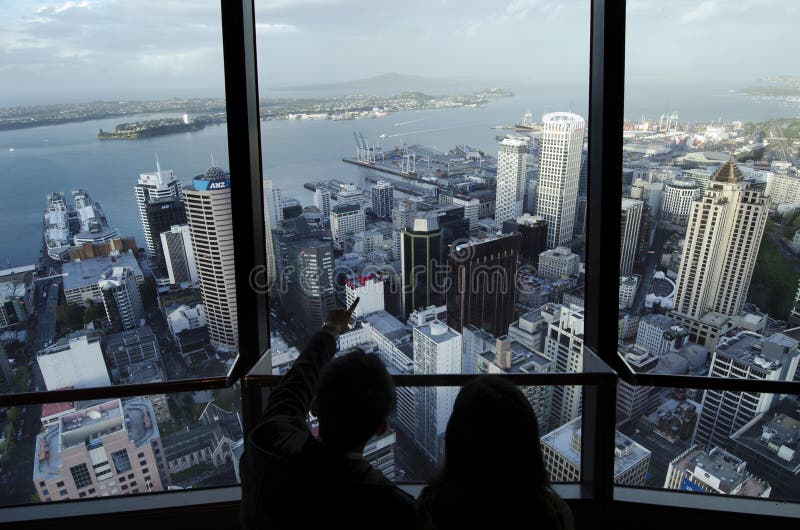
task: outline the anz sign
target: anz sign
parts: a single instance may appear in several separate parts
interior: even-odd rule
[[[195,190],[201,191],[205,191],[226,189],[230,188],[230,178],[223,178],[225,179],[201,180],[194,180],[193,182]]]

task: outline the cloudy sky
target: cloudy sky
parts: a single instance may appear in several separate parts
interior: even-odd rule
[[[588,74],[589,0],[511,0],[505,3],[471,0],[256,0],[261,87],[339,82],[391,72],[480,81],[552,80],[585,84]],[[62,1],[0,0],[0,106],[102,99],[157,97],[178,95],[205,96],[223,95],[223,81],[219,4],[218,0],[72,0]],[[696,81],[700,79],[734,81],[747,85],[764,76],[800,73],[795,41],[800,12],[797,0],[629,0],[627,56],[630,80]]]

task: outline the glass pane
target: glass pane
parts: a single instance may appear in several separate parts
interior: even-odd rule
[[[31,503],[86,499],[109,496],[154,493],[180,489],[224,486],[238,483],[238,463],[243,447],[243,427],[241,423],[240,397],[238,388],[174,394],[25,406],[2,409],[0,413],[0,484],[0,504],[5,506]]]
[[[615,475],[616,484],[670,489],[698,493],[708,493],[800,501],[800,492],[797,473],[800,468],[800,403],[796,397],[762,393],[651,387],[635,387],[622,383],[619,389],[617,414],[618,420],[618,438],[623,435],[652,454],[646,477],[642,482],[630,483]],[[642,405],[633,406],[639,410],[631,414],[630,398],[633,394]],[[618,457],[622,448],[616,447]]]
[[[0,202],[4,214],[0,235],[0,390],[6,392],[36,391],[226,375],[238,350],[229,184],[227,141],[223,64],[219,4],[210,0],[185,6],[74,2],[37,6],[20,3],[4,7],[4,20],[14,29],[1,40],[4,78],[15,80],[0,88],[0,171],[7,185]]]
[[[285,371],[309,335],[319,329],[327,312],[360,298],[352,331],[340,337],[341,348],[357,346],[379,353],[399,373],[475,373],[480,369],[490,372],[581,371],[584,239],[586,114],[588,96],[589,2],[574,2],[553,11],[542,6],[475,4],[467,8],[424,2],[393,4],[357,2],[333,5],[279,5],[256,1],[259,56],[268,259],[271,268],[270,317],[274,368]],[[575,321],[574,334],[547,339],[549,325],[563,318]]]
[[[800,184],[797,168],[798,58],[778,51],[768,43],[790,38],[800,13],[793,1],[747,2],[728,10],[720,4],[683,2],[661,5],[639,0],[628,1],[622,183],[623,189],[619,305],[620,317],[619,354],[634,372],[673,375],[696,375],[739,379],[800,380],[797,370],[800,333],[796,313],[800,259],[796,256]],[[669,463],[696,444],[709,465],[717,461],[712,453],[718,447],[747,462],[746,471],[770,483],[774,472],[762,457],[750,457],[729,440],[732,433],[772,409],[774,396],[633,387],[624,383],[619,386],[617,417],[621,430],[654,453],[647,486],[664,487]],[[796,494],[773,486],[772,496],[796,498]],[[753,18],[776,20],[774,25],[752,25]],[[691,480],[679,489],[703,489]],[[655,42],[671,42],[668,54]]]

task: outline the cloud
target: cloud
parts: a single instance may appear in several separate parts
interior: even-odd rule
[[[273,23],[256,23],[256,28],[257,32],[274,33],[293,33],[297,32],[299,28],[296,26],[291,24]]]
[[[36,9],[35,13],[39,15],[46,15],[50,14],[55,15],[74,9],[87,9],[91,8],[91,4],[88,0],[75,1],[69,0],[59,5],[51,6],[41,6]]]
[[[718,12],[719,6],[716,0],[707,0],[697,5],[690,8],[682,15],[681,19],[682,23],[688,24],[705,21],[714,17]]]

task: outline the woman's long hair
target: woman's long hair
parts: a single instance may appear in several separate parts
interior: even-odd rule
[[[515,497],[519,495],[542,495],[549,487],[549,480],[542,457],[538,421],[531,404],[518,387],[499,377],[486,375],[475,379],[463,387],[458,395],[446,429],[445,448],[445,462],[440,479],[445,482],[458,482],[463,484],[487,487],[495,491],[505,491]]]

